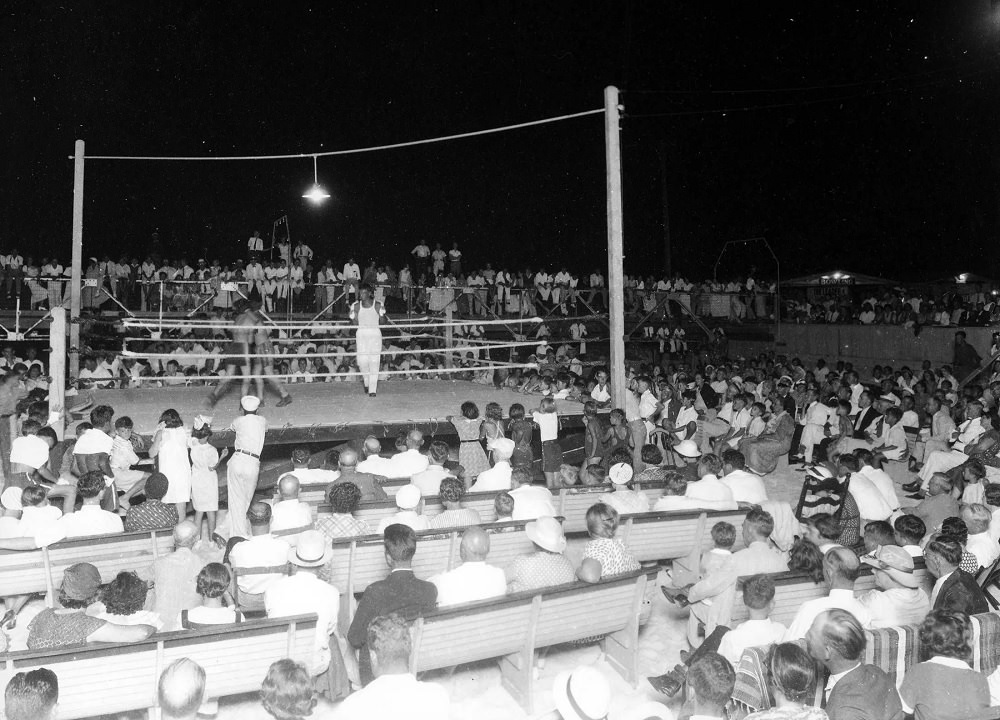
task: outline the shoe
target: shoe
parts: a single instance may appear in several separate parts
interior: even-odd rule
[[[798,463],[804,463],[804,457],[799,455],[789,457],[788,461],[790,465]]]
[[[907,484],[902,485],[902,491],[909,493],[914,493],[920,490],[921,484],[918,480]]]
[[[656,691],[668,697],[672,697],[677,694],[683,686],[686,678],[686,669],[681,665],[677,665],[674,669],[664,675],[647,678],[649,682]]]
[[[376,397],[376,393],[374,392],[369,392],[368,394],[370,398],[374,398]]]
[[[291,404],[294,401],[290,395],[286,395],[279,400],[276,404],[276,407],[283,407]]]
[[[690,651],[684,650],[683,649],[679,651],[679,655],[681,662],[686,665],[690,657],[691,653]]]
[[[917,492],[919,493],[915,493],[907,495],[906,497],[910,499],[921,500],[925,498],[925,494]]]

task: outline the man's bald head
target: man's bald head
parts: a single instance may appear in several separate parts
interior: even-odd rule
[[[182,658],[173,662],[164,670],[159,679],[158,694],[162,716],[170,720],[185,720],[195,718],[204,699],[206,679],[206,674],[203,668],[195,662],[187,658]]]
[[[184,547],[189,548],[193,547],[199,538],[200,534],[196,525],[190,521],[182,521],[173,528],[173,537],[175,548]]]
[[[278,489],[281,500],[292,500],[298,498],[300,484],[298,479],[294,474],[286,473],[279,478]]]
[[[460,555],[463,562],[476,561],[484,561],[489,554],[490,544],[489,536],[481,527],[471,527],[464,532],[462,538],[460,548]]]
[[[341,469],[351,469],[355,468],[358,462],[358,455],[356,451],[352,449],[345,449],[340,452],[338,464]]]
[[[407,449],[420,449],[423,444],[423,433],[419,430],[413,429],[407,434],[406,441],[406,445]]]
[[[364,453],[368,456],[378,455],[381,451],[381,445],[379,440],[373,436],[369,436],[365,438],[363,447]]]
[[[856,554],[849,549],[841,547],[829,549],[824,557],[824,575],[830,587],[852,587],[859,574],[860,563]]]

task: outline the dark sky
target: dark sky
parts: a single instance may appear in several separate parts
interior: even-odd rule
[[[652,272],[663,268],[664,196],[668,204],[674,268],[692,277],[708,276],[724,241],[765,235],[781,259],[783,276],[838,266],[904,280],[930,278],[964,270],[1000,274],[1000,140],[998,136],[1000,13],[985,0],[825,3],[720,3],[692,2],[530,3],[498,0],[490,3],[170,3],[6,2],[0,21],[0,248],[16,244],[25,254],[70,256],[73,140],[83,137],[89,154],[206,155],[306,153],[428,138],[598,108],[605,84],[622,89],[627,271]],[[349,253],[398,265],[418,239],[460,244],[471,262],[566,264],[583,271],[606,263],[603,123],[597,115],[533,129],[396,151],[319,159],[320,180],[336,197],[319,209],[300,198],[313,178],[309,159],[245,163],[87,162],[85,252],[144,254],[156,229],[169,255],[234,257],[254,228],[268,235],[275,216],[288,212],[292,234],[341,263]],[[770,275],[773,263],[759,248],[726,254],[719,275],[733,273],[744,260]]]

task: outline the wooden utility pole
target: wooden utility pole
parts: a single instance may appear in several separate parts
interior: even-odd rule
[[[608,251],[608,277],[610,341],[610,374],[612,389],[612,401],[615,407],[624,408],[627,389],[625,385],[625,348],[623,258],[623,215],[621,170],[619,93],[615,86],[607,86],[604,91],[605,107]]]
[[[76,378],[79,374],[80,356],[80,327],[83,225],[84,161],[85,144],[83,140],[75,140],[74,167],[72,250],[71,300],[70,309],[70,338],[68,352],[68,370],[70,377]]]

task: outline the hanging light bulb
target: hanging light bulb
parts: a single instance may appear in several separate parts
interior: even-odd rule
[[[319,204],[331,197],[318,182],[318,177],[317,156],[313,155],[314,167],[314,184],[302,197],[309,200],[315,204]]]

